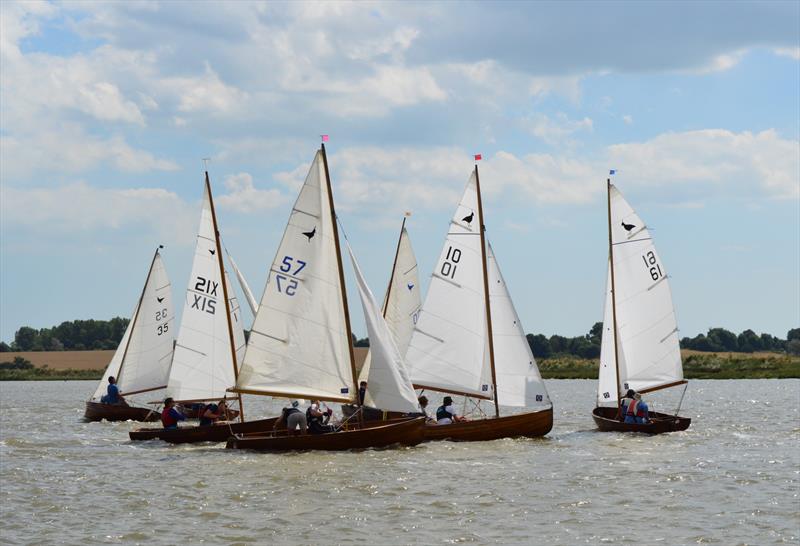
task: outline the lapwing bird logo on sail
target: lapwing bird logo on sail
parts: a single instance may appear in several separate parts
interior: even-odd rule
[[[302,235],[306,236],[310,244],[311,240],[315,235],[316,230],[316,226],[314,226],[314,227],[311,231],[303,232],[302,231]]]

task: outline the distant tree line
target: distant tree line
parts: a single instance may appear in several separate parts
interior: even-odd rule
[[[46,351],[116,349],[128,324],[128,318],[116,317],[110,320],[78,320],[64,322],[53,328],[36,329],[25,326],[18,330],[11,345],[0,341],[0,352],[17,351]],[[785,340],[763,333],[759,335],[749,329],[737,334],[722,328],[710,328],[707,334],[700,334],[692,338],[686,337],[680,340],[681,348],[709,352],[742,352],[749,353],[761,351],[783,352],[800,355],[800,328],[790,329]],[[596,322],[587,334],[575,337],[555,335],[548,337],[542,334],[527,334],[527,340],[535,357],[541,359],[563,356],[574,356],[587,359],[599,358],[603,327],[603,322]],[[358,338],[353,334],[352,338],[355,347],[369,347],[368,338]]]

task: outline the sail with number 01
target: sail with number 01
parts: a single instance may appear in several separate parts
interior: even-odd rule
[[[236,364],[234,354],[241,354],[245,346],[242,323],[242,314],[226,272],[224,288],[222,282],[220,247],[215,232],[215,221],[210,186],[207,179],[204,194],[199,228],[190,278],[186,293],[180,328],[178,334],[169,381],[168,395],[178,401],[196,401],[221,399],[226,396],[226,390],[235,384]],[[225,302],[226,292],[229,298]],[[226,309],[230,310],[227,317]]]
[[[597,408],[594,413],[595,420],[602,430],[625,430],[626,423],[616,422],[615,413],[622,397],[628,389],[644,393],[684,384],[677,325],[666,269],[656,251],[650,232],[643,221],[609,180],[608,192],[609,258],[597,398]],[[653,413],[650,424],[631,424],[637,431],[655,433],[688,428],[690,420],[677,417],[677,411],[675,416],[662,416]]]
[[[91,420],[100,419],[137,419],[140,408],[99,404],[107,390],[109,377],[114,375],[118,388],[129,403],[133,402],[130,396],[165,388],[170,372],[174,341],[174,316],[170,283],[158,248],[154,255],[144,287],[122,339],[95,392],[87,404],[86,418]]]
[[[416,259],[405,224],[405,217],[398,242],[394,265],[383,307],[383,316],[396,344],[401,356],[406,354],[413,330],[422,304],[419,285],[418,271]],[[359,377],[359,381],[370,381],[369,374],[371,363],[371,348],[365,358]],[[371,386],[367,391],[366,406],[381,407],[376,405],[375,401],[370,399]]]
[[[293,208],[277,253],[268,273],[268,279],[254,322],[236,386],[236,392],[298,398],[348,402],[354,399],[349,332],[343,311],[343,295],[340,283],[334,230],[322,154],[320,150],[316,155]]]
[[[411,338],[406,356],[411,372],[412,381],[416,388],[437,390],[487,399],[493,399],[491,375],[487,349],[486,321],[482,269],[482,246],[475,173],[473,171],[451,222],[442,252],[432,275],[426,298]]]

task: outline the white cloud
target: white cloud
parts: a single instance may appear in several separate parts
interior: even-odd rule
[[[776,55],[788,57],[800,61],[800,47],[788,48],[778,48],[773,51]]]
[[[252,176],[248,173],[240,173],[227,176],[224,181],[224,185],[229,192],[216,198],[220,207],[243,213],[253,213],[273,209],[286,203],[288,199],[275,189],[261,190],[254,187]]]
[[[622,118],[623,122],[628,125],[634,124],[633,123],[633,117],[630,115],[623,115]]]
[[[173,96],[178,98],[178,111],[186,113],[198,112],[209,113],[228,113],[242,110],[246,105],[248,94],[222,81],[217,73],[213,71],[210,65],[205,63],[205,73],[196,77],[168,77],[159,81],[158,86],[167,91]]]
[[[587,131],[591,132],[593,129],[593,122],[590,118],[586,117],[580,120],[571,120],[563,113],[559,112],[552,118],[544,114],[535,114],[522,122],[529,132],[538,138],[551,145],[562,144],[572,144],[569,137],[575,133],[581,131]]]

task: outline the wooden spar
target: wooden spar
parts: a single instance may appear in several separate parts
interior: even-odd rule
[[[120,366],[116,373],[116,383],[120,380],[123,368],[133,333],[139,314],[145,292],[151,276],[155,261],[155,260],[159,253],[159,249],[163,248],[163,246],[159,245],[156,250],[152,259],[150,268],[137,305],[136,310],[130,324],[131,335],[129,335],[120,363]],[[130,393],[121,392],[122,395],[129,394],[134,394]]]
[[[688,380],[684,379],[681,380],[662,385],[646,388],[636,391],[640,394],[642,394],[656,391],[688,383]]]
[[[357,406],[361,408],[361,401],[359,395],[358,377],[356,372],[354,352],[352,340],[352,335],[347,296],[339,241],[338,230],[328,166],[326,152],[324,143],[321,143],[321,149],[326,181],[329,205],[333,230],[333,237],[335,245],[342,299],[343,309],[345,319],[352,377],[355,399]],[[359,411],[359,419],[363,425],[363,412]]]
[[[482,206],[478,168],[476,163],[475,169],[477,201],[478,205],[479,225],[484,292],[487,325],[487,329],[491,374],[493,386],[495,412],[495,417],[499,419],[499,414],[498,391],[496,378],[494,349],[490,303],[486,254],[485,231],[484,218]]]
[[[612,307],[612,323],[614,343],[614,354],[616,377],[615,381],[617,393],[617,407],[620,408],[621,400],[619,384],[620,380],[619,368],[618,347],[617,322],[616,311],[616,298],[613,253],[612,228],[611,217],[611,199],[610,192],[611,186],[610,177],[607,180],[607,197],[608,219],[609,262],[610,266],[611,291]]]
[[[223,262],[219,231],[213,201],[208,171],[206,169],[205,174],[205,183],[210,205],[218,261],[225,304],[225,310],[228,329],[229,344],[231,349],[232,363],[234,374],[234,379],[238,381],[238,371],[236,351],[230,314],[230,304],[227,287],[227,279]],[[239,418],[242,423],[244,420],[244,415],[241,394],[237,394],[239,406]]]
[[[391,293],[394,277],[396,270],[397,260],[399,255],[399,251],[405,224],[406,222],[406,217],[404,216],[399,237],[398,240],[392,269],[387,289],[383,309],[382,314],[385,319],[387,313],[389,300]]]
[[[230,388],[226,391],[235,393],[259,395],[264,396],[269,396],[281,398],[293,398],[309,400],[318,400],[322,401],[347,403],[351,402],[351,398],[343,397],[342,398],[321,396],[316,393],[304,393],[300,392],[292,393],[273,391],[252,389],[240,388]]]
[[[167,388],[167,385],[164,385],[160,386],[143,389],[141,389],[134,391],[126,392],[123,394],[127,395],[131,395],[149,392],[161,389],[163,389]]]
[[[486,400],[492,400],[492,397],[484,396],[478,394],[455,390],[456,389],[449,389],[414,383],[412,386],[416,389],[421,389],[424,393],[424,390],[430,390],[445,393],[474,398],[478,398]]]

